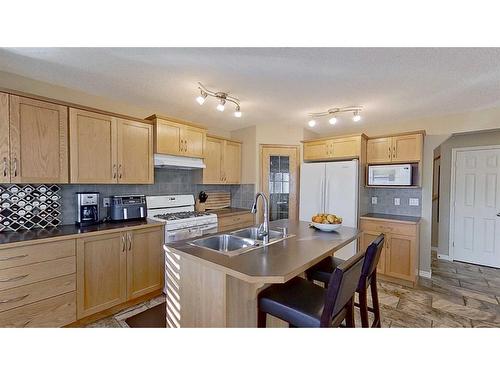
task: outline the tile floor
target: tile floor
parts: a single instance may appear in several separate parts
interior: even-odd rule
[[[416,289],[382,281],[379,282],[379,297],[381,306],[382,322],[382,327],[440,327],[500,327],[500,269],[496,269],[463,263],[440,260],[433,253],[432,266],[432,279],[421,279]],[[129,327],[124,320],[129,317],[165,301],[164,295],[156,298],[120,312],[114,316],[92,323],[87,327]],[[360,327],[359,315],[355,326]]]

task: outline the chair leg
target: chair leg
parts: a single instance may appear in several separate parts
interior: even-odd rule
[[[368,308],[367,303],[367,290],[365,289],[358,293],[359,297],[359,305],[360,313],[362,328],[369,328]]]
[[[371,291],[373,308],[374,316],[374,321],[372,325],[372,327],[379,328],[381,328],[381,319],[379,302],[378,298],[377,283],[376,273],[372,276],[370,285]]]
[[[354,298],[351,298],[347,305],[346,306],[346,318],[345,316],[346,326],[348,328],[355,328],[354,309]]]
[[[266,328],[266,326],[267,314],[259,309],[258,312],[257,327],[260,328]]]

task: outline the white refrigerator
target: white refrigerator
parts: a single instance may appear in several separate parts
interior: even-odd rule
[[[299,219],[302,221],[311,221],[312,216],[319,213],[328,213],[337,215],[342,217],[343,221],[342,225],[357,228],[358,224],[358,208],[359,172],[358,160],[352,160],[350,161],[311,163],[302,163],[301,167],[300,182],[300,196]],[[356,250],[356,240],[341,250],[335,253],[336,257],[346,259],[355,254]]]

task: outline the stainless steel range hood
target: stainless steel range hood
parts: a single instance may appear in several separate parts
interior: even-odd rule
[[[178,156],[159,154],[154,154],[154,167],[157,168],[187,169],[197,169],[206,168],[203,159],[197,158]]]

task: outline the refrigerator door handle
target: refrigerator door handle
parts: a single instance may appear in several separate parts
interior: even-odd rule
[[[324,178],[321,178],[320,183],[320,208],[324,213],[324,191],[325,193],[324,184]]]
[[[324,208],[323,212],[325,213],[329,213],[328,210],[329,204],[328,200],[329,184],[329,180],[327,177],[326,180],[325,187],[324,191],[325,191],[324,195],[325,199],[324,204]]]

